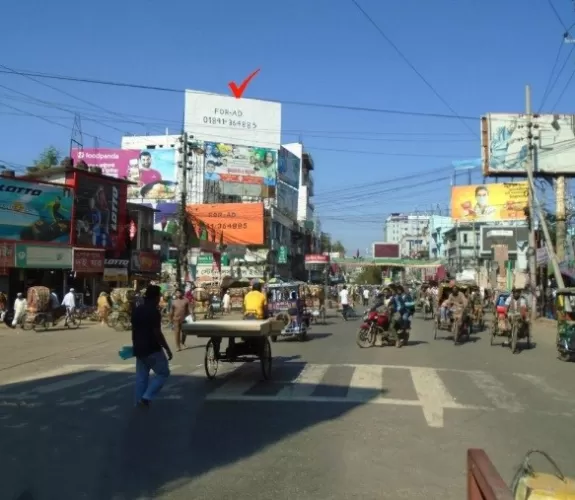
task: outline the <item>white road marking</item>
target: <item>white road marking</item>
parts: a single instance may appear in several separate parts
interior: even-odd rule
[[[564,391],[558,389],[553,387],[546,381],[541,377],[535,375],[522,373],[515,373],[514,375],[517,377],[527,381],[535,386],[539,390],[551,396],[556,400],[572,402],[574,398]]]
[[[88,371],[70,379],[62,380],[54,383],[41,386],[33,389],[29,392],[41,394],[48,394],[67,389],[116,373],[124,372],[133,369],[133,365],[117,364],[113,365],[104,365],[102,366],[92,365],[88,368],[83,368]]]
[[[505,389],[502,383],[495,378],[492,374],[481,371],[467,372],[467,374],[475,384],[497,408],[513,413],[515,413],[523,411],[523,406],[518,402],[513,394]]]
[[[274,398],[280,400],[284,398],[291,398],[310,397],[316,387],[320,384],[330,365],[324,365],[306,364],[296,378],[283,388],[279,392]]]
[[[429,368],[412,368],[410,370],[413,383],[426,420],[429,427],[440,428],[444,426],[444,408],[452,408],[459,407],[449,393],[443,382],[438,375],[436,370]]]
[[[382,397],[383,393],[383,365],[359,365],[354,370],[349,386],[347,397],[354,401],[363,401],[368,402],[375,398]]]
[[[68,375],[81,372],[90,369],[94,365],[64,365],[52,370],[41,372],[37,372],[20,377],[14,378],[2,383],[0,386],[0,390],[5,390],[9,388],[8,386],[18,384],[44,379],[45,379]]]

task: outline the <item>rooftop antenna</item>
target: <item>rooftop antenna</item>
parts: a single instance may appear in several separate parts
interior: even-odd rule
[[[83,134],[82,129],[81,118],[79,114],[75,114],[74,117],[73,127],[72,127],[70,143],[70,158],[72,155],[72,149],[76,148],[81,151],[83,150]]]

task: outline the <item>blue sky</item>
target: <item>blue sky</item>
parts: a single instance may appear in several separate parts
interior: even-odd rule
[[[431,113],[452,114],[359,12],[350,0],[292,0],[288,2],[216,0],[172,3],[100,0],[97,4],[27,0],[4,5],[0,43],[3,48],[0,63],[8,68],[229,94],[228,81],[238,82],[258,67],[261,71],[246,92],[245,97]],[[466,121],[475,135],[457,118],[428,118],[317,107],[284,105],[282,126],[284,143],[302,140],[315,159],[316,206],[325,230],[343,241],[351,253],[381,239],[384,216],[393,211],[426,210],[439,204],[445,211],[449,200],[450,161],[480,156],[479,115],[488,112],[523,112],[525,83],[532,85],[534,109],[538,111],[564,30],[546,0],[466,0],[406,1],[358,0],[361,5],[458,114],[479,119]],[[100,148],[118,145],[123,131],[134,134],[179,132],[184,95],[48,80],[43,82],[116,113],[110,113],[19,76],[0,74],[0,161],[18,165],[28,165],[46,145],[53,144],[63,151],[68,150],[74,113],[81,115],[85,148],[99,144]],[[572,112],[573,85],[552,109],[575,67],[575,57],[570,58],[543,111]],[[567,27],[575,22],[575,14],[570,0],[552,0]],[[561,65],[572,47],[562,47]]]

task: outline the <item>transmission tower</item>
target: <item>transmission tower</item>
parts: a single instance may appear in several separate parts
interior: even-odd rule
[[[72,154],[72,149],[76,148],[83,151],[83,136],[82,129],[81,118],[79,114],[75,114],[74,121],[71,133],[70,146],[70,157]]]

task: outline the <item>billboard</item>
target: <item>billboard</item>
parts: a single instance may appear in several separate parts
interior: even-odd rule
[[[508,249],[509,254],[517,254],[518,248],[518,241],[521,248],[523,242],[528,242],[529,236],[529,231],[527,226],[520,227],[516,226],[482,226],[480,229],[480,253],[486,255],[492,253],[492,247],[495,245],[506,245]]]
[[[255,146],[279,150],[281,141],[281,103],[242,98],[238,99],[230,96],[190,90],[186,90],[185,97],[185,131],[191,133],[196,140],[229,143],[244,146]]]
[[[287,149],[282,146],[279,151],[278,166],[278,179],[284,182],[288,185],[296,189],[299,189],[300,179],[301,159]]]
[[[481,120],[482,132],[482,155],[484,175],[519,176],[525,176],[528,157],[528,116],[521,114],[488,114]],[[533,132],[534,174],[545,174],[575,175],[575,115],[548,114],[532,116]]]
[[[278,181],[276,188],[276,206],[280,212],[294,220],[297,220],[297,212],[299,191],[289,186],[281,181]]]
[[[200,235],[202,225],[215,232],[215,241],[219,242],[221,237],[224,244],[241,245],[261,245],[265,242],[264,233],[264,208],[263,203],[227,203],[219,204],[188,205],[186,209],[191,222],[197,234]]]
[[[476,221],[481,222],[525,219],[524,208],[528,206],[528,182],[519,183],[503,183],[480,185],[453,186],[451,197],[451,216],[455,221],[464,222],[471,222]]]
[[[396,243],[375,242],[373,244],[372,253],[374,258],[400,258],[400,245]]]
[[[125,243],[127,210],[127,184],[97,175],[75,171],[75,207],[73,245],[87,247],[108,248],[118,250],[123,249]]]
[[[269,148],[240,146],[213,142],[204,142],[205,156],[205,179],[211,181],[220,181],[226,183],[250,184],[276,186],[277,166],[277,151]]]
[[[61,185],[28,181],[12,178],[0,177],[0,239],[23,241],[31,241],[61,243],[70,243],[72,213],[73,209],[73,192],[71,188]]]
[[[141,201],[174,200],[176,196],[177,178],[177,154],[175,149],[158,148],[158,149],[131,150],[113,149],[72,149],[72,158],[75,163],[82,160],[89,165],[101,168],[104,175],[132,181],[136,185],[129,186],[128,197],[130,201],[141,202]]]

